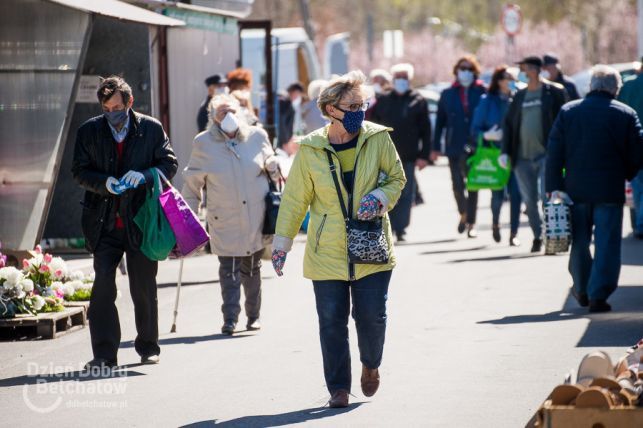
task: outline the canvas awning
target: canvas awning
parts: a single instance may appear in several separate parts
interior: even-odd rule
[[[133,22],[151,25],[176,27],[185,25],[184,21],[159,14],[152,11],[117,0],[48,0],[48,1],[88,13],[92,13],[116,19]]]

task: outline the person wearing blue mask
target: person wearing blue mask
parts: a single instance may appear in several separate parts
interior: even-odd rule
[[[135,216],[146,200],[148,191],[154,182],[153,169],[158,169],[169,181],[175,174],[179,164],[161,124],[155,119],[134,111],[132,89],[121,77],[113,76],[102,81],[96,94],[104,113],[88,120],[78,129],[72,165],[73,177],[85,191],[81,222],[88,252],[93,254],[95,277],[88,314],[92,347],[94,358],[85,366],[89,369],[117,367],[117,353],[120,343],[120,325],[115,301],[117,293],[115,279],[116,270],[125,253],[132,299],[134,304],[137,335],[134,346],[143,364],[155,364],[159,362],[157,289],[156,278],[158,262],[149,259],[140,250],[143,234],[134,221]]]
[[[469,238],[478,237],[475,228],[477,209],[478,193],[473,191],[466,192],[466,180],[468,169],[466,161],[471,153],[471,123],[473,114],[482,96],[486,91],[483,85],[478,79],[480,72],[480,67],[474,55],[468,55],[459,59],[453,69],[453,73],[456,79],[452,86],[442,92],[438,105],[435,134],[433,141],[434,145],[431,157],[435,161],[442,152],[441,144],[443,134],[446,130],[444,154],[448,157],[453,187],[453,191],[459,214],[458,233],[464,233],[466,229]]]
[[[417,185],[415,178],[415,169],[423,169],[428,165],[431,146],[431,127],[427,103],[420,93],[412,89],[410,82],[414,76],[414,67],[410,64],[397,64],[390,69],[393,81],[392,90],[379,96],[371,116],[373,122],[392,128],[391,137],[399,154],[407,178],[407,182],[397,205],[390,213],[391,225],[398,242],[405,241],[406,230],[410,223],[412,205],[416,199]]]
[[[534,235],[531,252],[538,253],[542,250],[542,219],[540,213],[539,200],[544,199],[544,170],[548,135],[561,108],[567,101],[567,93],[562,85],[544,79],[541,75],[543,60],[537,56],[530,56],[517,63],[520,67],[519,80],[528,84],[526,88],[519,90],[515,95],[504,120],[502,146],[502,154],[499,159],[500,166],[511,167],[515,174],[527,212],[530,226]]]

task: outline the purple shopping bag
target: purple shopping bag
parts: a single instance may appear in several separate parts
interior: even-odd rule
[[[174,233],[176,238],[176,246],[172,253],[177,257],[188,257],[206,245],[209,239],[209,235],[201,224],[197,216],[190,208],[181,195],[159,171],[159,174],[165,182],[167,189],[163,191],[159,198],[159,202]]]

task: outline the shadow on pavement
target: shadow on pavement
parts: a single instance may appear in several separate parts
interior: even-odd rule
[[[231,420],[218,423],[216,420],[198,422],[181,427],[184,428],[226,427],[260,428],[284,426],[297,423],[302,423],[314,420],[318,420],[343,414],[358,408],[365,403],[352,403],[347,408],[339,409],[333,409],[326,407],[301,410],[273,415],[266,415],[246,416]]]
[[[476,247],[459,249],[443,250],[435,250],[431,251],[421,252],[420,255],[434,255],[443,254],[456,253],[467,252],[483,250],[487,248],[489,248],[485,245],[481,245],[483,246],[478,246]]]
[[[515,324],[550,322],[580,319],[589,319],[590,322],[585,332],[577,344],[576,347],[628,347],[639,341],[643,336],[643,286],[620,286],[609,300],[613,310],[609,313],[599,314],[589,314],[586,308],[579,307],[575,298],[569,293],[562,310],[541,314],[536,314],[509,316],[495,320],[479,321],[478,324],[508,325]]]
[[[457,263],[476,262],[499,261],[506,261],[520,259],[524,259],[538,257],[543,257],[543,254],[535,254],[528,253],[524,254],[516,254],[500,256],[492,256],[475,258],[459,259],[451,260],[447,263]]]
[[[186,286],[201,285],[210,284],[214,284],[219,283],[219,279],[214,279],[212,280],[195,281],[189,282],[182,282],[182,287]],[[169,282],[165,283],[161,283],[157,284],[157,288],[164,288],[175,287],[177,286],[177,282]]]
[[[425,245],[440,244],[457,242],[459,240],[455,239],[444,239],[442,240],[425,241],[417,242],[397,242],[396,241],[395,246],[414,246]]]
[[[221,334],[214,334],[199,336],[187,336],[163,338],[159,339],[159,345],[191,344],[208,341],[227,340],[231,340],[239,338],[250,337],[254,336],[254,334],[239,334],[248,331],[246,330],[237,330],[233,336]],[[122,341],[119,348],[134,348],[134,341]]]
[[[482,224],[476,225],[476,228],[479,232],[484,231],[491,231],[492,229],[492,224],[490,223],[484,223],[486,224]],[[519,225],[520,228],[525,228],[529,227],[529,225],[528,221],[521,221]],[[505,232],[505,234],[509,235],[509,231],[507,226],[503,227],[501,224],[501,232]]]
[[[0,388],[27,385],[33,385],[52,382],[71,381],[93,381],[107,379],[117,379],[131,377],[142,376],[146,374],[135,371],[127,370],[127,368],[139,366],[141,364],[133,364],[121,366],[113,370],[95,371],[90,372],[82,370],[51,374],[24,375],[5,379],[0,379]]]

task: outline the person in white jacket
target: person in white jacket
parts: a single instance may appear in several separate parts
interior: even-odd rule
[[[241,110],[238,101],[229,95],[218,95],[211,100],[209,111],[211,119],[209,128],[195,137],[190,160],[183,172],[185,183],[182,193],[189,206],[196,212],[204,198],[207,202],[207,221],[211,238],[211,252],[219,257],[219,273],[223,302],[222,309],[224,321],[221,332],[230,336],[234,333],[240,312],[240,286],[244,287],[247,330],[258,330],[261,304],[261,255],[268,241],[262,233],[265,213],[265,197],[269,190],[269,180],[279,180],[278,161],[265,131],[258,127],[248,125],[240,114]],[[204,189],[207,197],[202,196]]]

